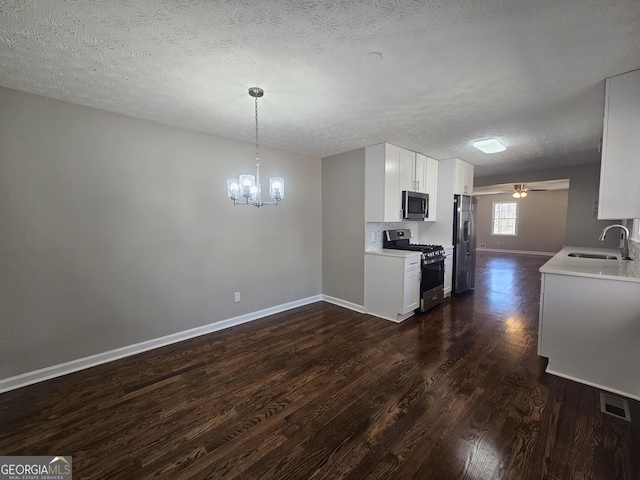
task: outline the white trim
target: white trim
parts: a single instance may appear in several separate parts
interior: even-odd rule
[[[323,300],[322,294],[310,297],[272,307],[202,326],[108,351],[18,375],[0,380],[0,394],[9,391],[71,373],[164,346],[193,338],[245,323],[288,310]]]
[[[604,386],[599,384],[574,377],[550,369],[548,365],[545,372],[556,376],[587,385],[619,395],[630,398],[640,401],[640,396],[634,394],[629,392],[622,391],[617,389]]]
[[[503,249],[483,248],[477,248],[477,251],[489,252],[502,253],[510,253],[517,254],[530,255],[547,256],[552,257],[559,252],[546,252],[532,251],[510,250]]]
[[[334,297],[326,295],[322,295],[322,300],[328,303],[334,304],[360,313],[364,313],[364,306],[360,305],[344,300]]]
[[[502,200],[492,201],[491,227],[491,236],[518,237],[518,227],[520,214],[519,211],[519,205],[517,201]],[[513,217],[515,221],[514,229],[513,233],[494,233],[495,223],[495,210],[497,204],[515,204],[515,216]]]
[[[385,316],[377,313],[371,312],[367,312],[367,314],[378,318],[390,321],[396,323],[400,323],[409,318],[415,315],[415,311],[412,311],[406,314],[398,314],[394,317],[389,316]]]

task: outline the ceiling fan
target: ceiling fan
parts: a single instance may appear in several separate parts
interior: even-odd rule
[[[523,198],[527,196],[527,190],[529,190],[525,188],[524,184],[515,184],[514,187],[515,192],[511,195],[515,198]]]
[[[515,184],[514,187],[514,193],[511,195],[515,198],[523,198],[527,196],[527,192],[532,191],[545,191],[549,190],[545,188],[541,188],[533,189],[525,188],[525,184]]]
[[[525,185],[524,183],[518,184],[508,183],[474,187],[473,195],[478,196],[482,195],[505,194],[509,194],[511,195],[517,192],[549,191],[558,190],[569,190],[569,179],[556,179],[558,180],[534,181]]]

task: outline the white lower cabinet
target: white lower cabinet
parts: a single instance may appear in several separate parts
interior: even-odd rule
[[[403,303],[402,314],[406,314],[415,311],[420,305],[420,298],[419,294],[421,277],[421,269],[414,269],[408,272],[405,272],[404,276]]]
[[[602,389],[640,400],[640,307],[640,283],[567,275],[543,273],[540,310],[538,354],[548,358],[547,372]]]
[[[444,286],[444,297],[450,297],[452,292],[453,262],[453,247],[445,247],[445,251],[446,259],[445,257]]]
[[[395,322],[400,322],[413,315],[415,310],[420,307],[421,253],[396,250],[383,251],[365,253],[365,312]]]

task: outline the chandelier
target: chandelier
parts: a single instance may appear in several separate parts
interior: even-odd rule
[[[255,153],[256,175],[248,174],[242,174],[237,178],[231,178],[227,179],[227,185],[228,195],[235,205],[251,205],[256,207],[260,207],[264,205],[276,205],[284,199],[284,179],[281,177],[271,177],[269,181],[269,193],[272,201],[268,202],[262,201],[261,196],[259,149],[258,128],[258,98],[264,95],[263,89],[257,87],[253,87],[248,90],[249,95],[255,98]]]

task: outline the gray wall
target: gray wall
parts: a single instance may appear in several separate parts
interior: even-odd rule
[[[364,257],[365,245],[364,198],[365,148],[355,150],[322,159],[322,263],[323,275],[322,286],[324,294],[362,306],[364,305]]]
[[[526,198],[514,199],[511,194],[484,195],[478,196],[477,225],[477,243],[486,243],[486,248],[493,249],[556,253],[564,247],[567,214],[568,190],[558,190],[554,191],[543,191],[529,192]],[[517,236],[491,235],[493,202],[513,202],[518,202],[518,223]]]
[[[254,170],[254,144],[167,126],[6,89],[0,88],[0,304],[0,379],[320,294],[321,290],[321,162],[319,158],[261,147],[263,176],[282,175],[286,180],[286,199],[279,207],[234,207],[226,197],[226,178]],[[241,291],[242,302],[233,303],[234,291]]]
[[[520,183],[569,178],[570,184],[567,211],[567,217],[565,237],[565,244],[569,246],[578,246],[616,248],[619,243],[616,235],[608,235],[603,243],[598,240],[600,233],[604,227],[618,221],[606,220],[598,220],[594,214],[594,201],[598,200],[599,192],[600,166],[598,154],[595,150],[591,152],[583,152],[582,155],[591,155],[595,162],[576,166],[494,176],[478,177],[474,179],[474,186],[482,186],[511,183]]]

